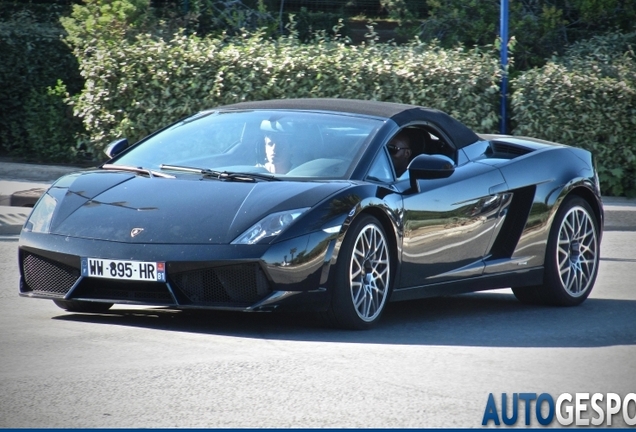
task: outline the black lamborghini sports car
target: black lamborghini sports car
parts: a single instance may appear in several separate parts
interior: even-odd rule
[[[26,297],[50,299],[63,309],[75,312],[103,312],[115,303],[176,308],[201,308],[243,311],[308,310],[321,313],[333,326],[362,329],[376,324],[388,302],[509,287],[520,301],[568,306],[582,303],[590,293],[597,277],[604,214],[593,157],[585,150],[529,138],[478,134],[443,112],[411,105],[342,99],[291,99],[240,103],[207,110],[173,124],[130,146],[123,138],[105,149],[111,159],[101,166],[62,177],[39,199],[22,231],[19,242],[20,294]],[[407,172],[397,173],[394,158],[403,148],[392,143],[397,133],[406,138],[410,153]]]

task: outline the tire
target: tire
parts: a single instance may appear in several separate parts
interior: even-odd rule
[[[114,305],[111,303],[89,302],[85,301],[69,300],[53,300],[56,305],[61,308],[67,311],[72,312],[78,312],[95,313],[104,312],[110,309]]]
[[[363,215],[354,221],[343,241],[335,271],[335,285],[330,310],[326,313],[329,323],[339,328],[360,330],[369,329],[379,321],[390,295],[391,281],[392,252],[385,231],[377,219],[369,215]]]
[[[590,206],[585,200],[577,196],[569,196],[564,201],[557,212],[548,240],[544,267],[545,271],[543,285],[535,287],[513,288],[513,292],[519,300],[526,303],[543,304],[562,306],[573,306],[581,304],[590,295],[598,273],[600,255],[599,232],[598,222],[595,215]]]

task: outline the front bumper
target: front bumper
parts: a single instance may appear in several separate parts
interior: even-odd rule
[[[330,270],[336,235],[316,232],[271,245],[183,245],[120,243],[27,232],[22,232],[19,245],[20,283],[20,295],[26,297],[185,308],[197,308],[254,311],[267,311],[280,309],[307,310],[324,310],[328,307],[330,291],[328,287]],[[88,257],[118,260],[159,261],[166,263],[166,282],[131,281],[84,277],[81,273],[81,257]]]

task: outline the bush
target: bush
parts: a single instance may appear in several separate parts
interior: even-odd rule
[[[420,104],[444,110],[464,121],[468,125],[485,132],[495,130],[498,120],[495,109],[498,93],[499,66],[495,53],[460,48],[449,50],[416,42],[402,46],[372,43],[359,46],[349,46],[343,42],[322,40],[310,45],[302,44],[294,37],[271,40],[258,33],[229,39],[176,35],[170,42],[140,34],[133,43],[123,41],[114,48],[105,43],[91,48],[90,55],[80,55],[80,67],[87,84],[76,102],[75,112],[82,120],[91,137],[92,151],[98,152],[111,140],[124,136],[134,141],[162,126],[199,110],[238,101],[301,97],[333,97],[370,99]]]
[[[150,10],[150,0],[84,0],[82,5],[77,4],[73,6],[71,17],[61,17],[60,21],[67,33],[66,40],[71,46],[78,48],[90,46],[99,40],[103,43],[118,43],[120,39],[133,38],[137,34],[153,26],[154,18]]]
[[[11,20],[0,22],[0,83],[0,110],[3,114],[0,118],[0,141],[3,151],[13,155],[46,161],[53,153],[46,151],[42,154],[40,144],[32,144],[33,132],[32,127],[33,121],[54,124],[53,118],[66,118],[67,120],[57,135],[60,141],[53,144],[52,148],[66,145],[75,148],[75,138],[72,132],[82,125],[78,120],[66,117],[67,106],[63,103],[63,95],[59,92],[50,93],[49,89],[56,88],[58,80],[63,81],[72,92],[78,92],[82,85],[77,61],[70,50],[61,39],[64,30],[58,25],[48,22],[39,22],[29,13],[21,12],[13,15]],[[61,154],[58,159],[64,159]]]
[[[222,34],[237,35],[245,31],[254,31],[258,29],[267,29],[268,34],[276,34],[279,30],[279,24],[278,17],[269,12],[263,0],[255,0],[246,2],[239,0],[191,0],[186,3],[188,7],[182,7],[181,10],[187,9],[186,14],[182,16],[183,26],[188,31],[193,31],[200,35],[217,35]]]
[[[297,14],[293,14],[288,18],[295,23],[298,38],[304,42],[311,42],[319,34],[327,36],[332,35],[339,37],[347,37],[349,33],[347,27],[342,24],[342,18],[341,14],[321,12],[311,12],[303,7]]]
[[[26,101],[26,110],[24,120],[24,125],[26,132],[26,146],[19,148],[12,154],[30,159],[34,158],[41,161],[66,163],[71,162],[80,162],[92,157],[85,153],[85,145],[82,138],[85,134],[80,121],[74,117],[71,106],[67,103],[69,96],[63,83],[59,80],[56,86],[38,90],[32,89],[30,94]]]
[[[576,41],[588,39],[596,35],[616,30],[626,33],[635,30],[636,14],[636,2],[620,0],[535,0],[531,1],[510,1],[509,6],[509,35],[516,38],[515,63],[517,70],[526,70],[532,67],[541,66],[554,54],[563,55],[569,45]],[[420,37],[424,40],[437,37],[447,47],[460,43],[468,46],[492,43],[499,34],[501,0],[425,0],[429,10],[428,17],[422,17]]]
[[[636,55],[631,47],[636,45],[636,32],[628,35],[613,34],[594,38],[586,43],[575,44],[563,58],[554,58],[543,67],[524,73],[512,82],[514,90],[512,97],[513,120],[517,123],[514,133],[536,136],[542,138],[588,149],[595,154],[603,193],[608,195],[636,197]]]

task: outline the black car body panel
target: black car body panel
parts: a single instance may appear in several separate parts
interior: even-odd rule
[[[51,187],[51,194],[59,191],[65,195],[53,218],[50,233],[64,236],[122,242],[176,244],[228,244],[257,220],[268,214],[293,208],[310,207],[336,191],[347,186],[344,182],[313,183],[309,182],[262,182],[258,183],[224,182],[194,178],[184,178],[177,181],[160,178],[149,178],[126,173],[93,171],[71,175],[71,179],[62,179]],[[144,227],[143,233],[135,238],[129,235],[134,227]],[[218,211],[222,202],[224,211]],[[91,223],[100,219],[100,224]]]
[[[528,138],[477,134],[440,111],[406,105],[375,102],[320,99],[253,102],[220,107],[174,124],[121,152],[100,169],[76,173],[59,179],[37,204],[20,237],[19,252],[22,296],[70,301],[117,303],[174,307],[246,310],[305,309],[323,311],[331,307],[343,263],[351,257],[342,249],[349,230],[363,215],[372,216],[384,231],[390,252],[391,280],[390,301],[506,287],[536,286],[544,282],[547,250],[553,222],[562,202],[569,196],[581,197],[591,209],[601,238],[603,211],[593,157],[585,150]],[[437,178],[428,177],[424,169],[396,179],[385,144],[402,128],[422,137],[432,150],[421,155],[436,154],[448,159],[451,169]],[[294,167],[286,175],[264,176],[259,159],[258,128],[280,129],[297,138]],[[87,258],[165,264],[165,280],[131,280],[87,276]],[[189,143],[171,147],[187,130],[194,149],[203,142],[192,136],[195,127],[214,132],[213,123],[235,118],[241,134],[226,125],[226,133],[214,141],[212,154],[190,150]],[[252,229],[263,235],[250,243],[243,243]],[[278,231],[266,227],[273,220],[282,226]],[[136,168],[147,154],[152,155],[142,167]]]

